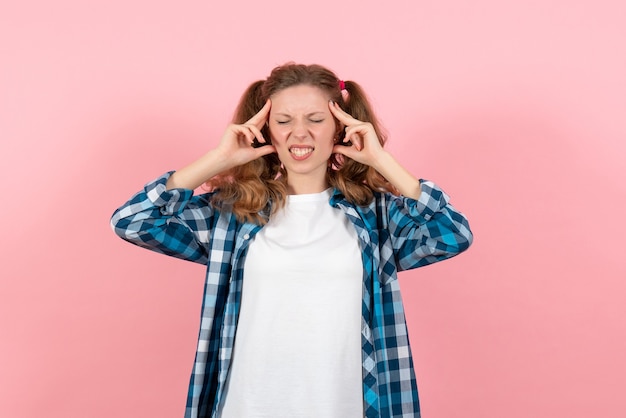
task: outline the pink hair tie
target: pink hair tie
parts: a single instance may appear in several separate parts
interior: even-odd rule
[[[339,86],[340,90],[345,90],[345,82],[343,80],[339,80]]]

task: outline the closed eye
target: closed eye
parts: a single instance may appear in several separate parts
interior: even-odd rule
[[[291,122],[290,120],[276,120],[276,122],[277,124],[282,125],[287,124]],[[315,123],[320,123],[324,122],[324,119],[310,119],[310,122]]]

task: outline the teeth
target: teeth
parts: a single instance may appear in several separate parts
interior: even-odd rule
[[[309,148],[291,148],[290,151],[293,154],[299,157],[305,156],[313,151],[313,149]]]

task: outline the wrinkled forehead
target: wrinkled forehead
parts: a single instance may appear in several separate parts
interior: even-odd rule
[[[271,114],[283,113],[285,114],[321,112],[329,113],[328,104],[330,99],[330,95],[318,87],[307,85],[297,85],[281,90],[270,97],[272,103],[271,110]]]

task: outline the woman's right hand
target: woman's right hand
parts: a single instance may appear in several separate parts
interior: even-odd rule
[[[242,165],[268,154],[276,152],[275,147],[269,144],[260,131],[268,119],[271,106],[269,98],[262,109],[244,124],[232,124],[228,126],[217,147],[213,149],[197,160],[173,173],[167,181],[166,188],[169,190],[175,188],[184,188],[193,190],[214,176],[229,169]],[[260,146],[255,146],[257,142]]]
[[[268,154],[277,152],[275,147],[267,142],[260,131],[268,120],[272,102],[268,99],[262,109],[244,124],[232,124],[228,126],[215,150],[219,153],[230,168],[244,164]]]

